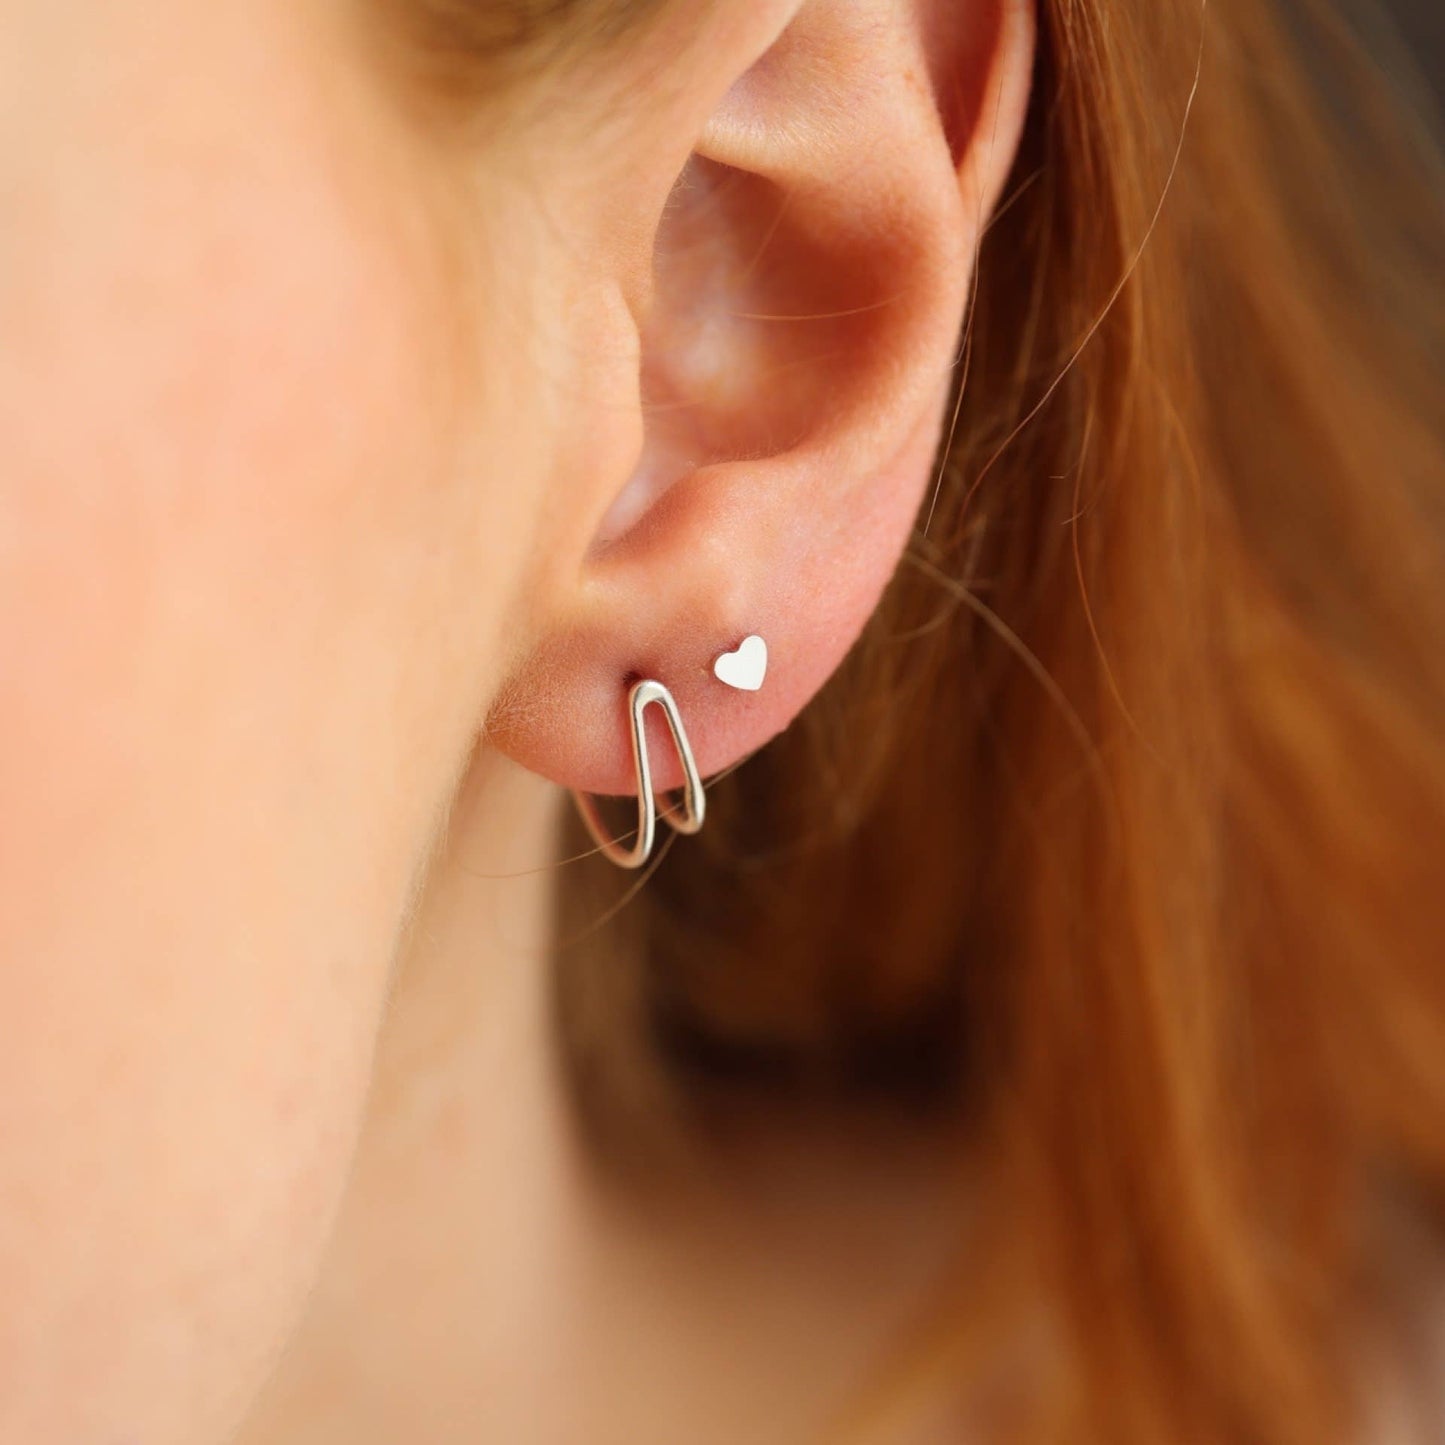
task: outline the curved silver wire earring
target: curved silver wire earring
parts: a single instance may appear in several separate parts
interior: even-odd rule
[[[628,694],[628,712],[638,792],[638,833],[630,849],[611,836],[591,795],[574,790],[573,797],[591,836],[605,857],[622,868],[635,869],[646,863],[653,850],[656,834],[657,802],[652,787],[652,771],[644,724],[646,707],[655,703],[661,707],[684,774],[682,814],[678,816],[676,807],[664,809],[663,817],[678,834],[696,834],[704,824],[706,798],[704,787],[675,701],[666,686],[654,680],[639,680]]]

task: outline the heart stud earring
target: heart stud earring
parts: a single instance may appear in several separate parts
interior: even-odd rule
[[[722,654],[713,663],[714,674],[722,683],[739,690],[755,692],[762,687],[766,674],[768,662],[767,645],[762,637],[755,634],[745,638],[736,650]]]

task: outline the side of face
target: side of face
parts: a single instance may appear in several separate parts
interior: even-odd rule
[[[978,222],[1002,180],[1011,141],[969,182],[928,92],[915,4],[768,3],[680,17],[647,48],[612,58],[548,121],[443,142],[386,72],[358,7],[326,0],[0,0],[0,456],[0,1336],[0,1439],[194,1444],[226,1438],[298,1315],[343,1188],[399,938],[477,735],[562,784],[627,789],[622,680],[644,669],[674,683],[708,771],[724,766],[782,728],[843,655],[892,567],[923,492]],[[766,634],[784,684],[756,697],[707,693],[707,663],[749,630]],[[970,44],[1026,73],[1026,44],[988,4]],[[707,175],[722,177],[723,204],[693,211]]]
[[[511,274],[504,297],[458,256],[446,185],[418,135],[396,116],[361,44],[327,7],[282,0],[110,4],[3,0],[0,20],[0,589],[0,1339],[0,1438],[34,1442],[219,1440],[298,1309],[334,1210],[361,1107],[388,969],[414,876],[501,667],[510,611],[540,540],[542,395],[518,369],[475,362],[479,325],[525,334],[535,293],[498,238],[487,254]],[[531,223],[517,206],[507,228],[516,238]]]

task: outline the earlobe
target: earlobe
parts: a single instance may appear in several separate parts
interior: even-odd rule
[[[651,239],[653,287],[640,326],[641,455],[608,509],[584,558],[489,724],[489,740],[523,764],[581,792],[629,794],[636,788],[628,739],[628,691],[640,677],[671,689],[704,776],[729,766],[784,728],[822,685],[856,639],[898,561],[931,476],[982,213],[978,199],[997,194],[1012,158],[1029,66],[1027,26],[1013,0],[981,0],[964,24],[941,25],[922,14],[947,0],[886,0],[846,7],[820,2],[803,5],[789,27],[698,124],[694,152]],[[714,664],[754,633],[767,638],[768,666],[759,688],[731,687]],[[943,94],[993,84],[1010,90],[961,110]],[[655,787],[676,788],[682,771],[661,745]]]

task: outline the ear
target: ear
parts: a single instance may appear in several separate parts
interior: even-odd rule
[[[897,564],[931,480],[978,241],[1011,166],[1029,94],[1034,26],[1027,0],[810,0],[772,9],[766,23],[711,26],[705,44],[668,42],[666,70],[650,75],[665,114],[611,132],[612,153],[627,160],[608,176],[596,224],[614,240],[602,247],[633,321],[631,436],[624,466],[600,458],[567,506],[572,529],[516,673],[489,721],[488,740],[521,763],[567,786],[604,794],[635,791],[625,700],[632,681],[655,677],[673,692],[704,775],[724,769],[783,729],[818,690],[858,636]],[[713,677],[713,661],[753,633],[766,639],[770,665],[760,691],[737,691]],[[681,781],[671,748],[654,748],[659,788]],[[626,354],[630,339],[617,336],[609,355]]]

